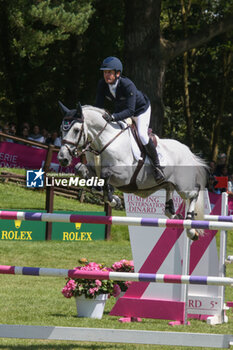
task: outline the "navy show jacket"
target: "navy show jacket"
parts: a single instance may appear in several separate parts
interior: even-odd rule
[[[114,111],[113,115],[116,121],[125,119],[129,117],[138,116],[143,113],[147,110],[150,104],[148,97],[138,90],[133,82],[128,78],[120,75],[116,90],[116,99],[111,93],[108,85],[103,78],[99,81],[97,89],[97,93],[95,106],[100,108],[104,108],[104,102],[105,98],[113,102],[114,104]]]

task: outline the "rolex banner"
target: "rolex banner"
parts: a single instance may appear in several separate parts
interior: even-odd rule
[[[93,224],[71,223],[58,223],[52,223],[52,240],[55,240],[67,242],[80,242],[78,241],[88,242],[96,240],[105,240],[105,224]],[[0,231],[0,240],[17,241],[41,241],[45,240],[46,222],[36,221],[7,220],[6,220],[1,220]],[[104,216],[106,212],[72,212],[72,214],[87,215],[97,215]],[[68,214],[68,212],[60,211],[53,211],[56,213]],[[38,212],[36,211],[30,210],[30,212]]]

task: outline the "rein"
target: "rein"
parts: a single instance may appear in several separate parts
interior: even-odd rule
[[[125,131],[129,128],[129,124],[125,129],[123,129],[110,140],[100,151],[97,151],[93,149],[90,150],[90,152],[94,153],[96,155],[100,155],[111,143]]]
[[[92,153],[96,155],[100,155],[111,143],[125,131],[131,126],[129,125],[124,129],[123,129],[112,138],[100,151],[98,151],[92,148],[92,144],[94,140],[90,141],[85,140],[84,128],[84,124],[82,124],[77,142],[67,141],[69,140],[64,139],[63,138],[62,143],[68,150],[70,155],[72,156],[79,157],[87,151]],[[78,145],[81,140],[82,136],[84,137],[84,144],[81,152],[77,152]],[[106,122],[106,123],[96,136],[95,139],[99,138],[100,136],[106,128],[108,124],[108,122]],[[68,144],[75,146],[75,149],[71,152],[70,148],[66,145],[70,145]]]

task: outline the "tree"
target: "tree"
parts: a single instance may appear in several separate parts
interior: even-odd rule
[[[91,5],[91,0],[72,1],[68,0],[61,2],[57,0],[52,1],[50,0],[14,0],[10,1],[4,0],[0,0],[0,38],[1,60],[2,72],[0,76],[0,83],[2,94],[1,112],[15,118],[20,125],[24,117],[34,120],[38,117],[43,119],[43,115],[48,120],[51,115],[48,100],[39,106],[39,100],[37,108],[35,108],[35,102],[43,96],[51,94],[55,88],[55,85],[50,84],[50,79],[57,81],[56,77],[57,67],[64,70],[68,70],[68,66],[67,62],[58,62],[58,58],[62,59],[67,52],[67,45],[70,53],[69,40],[73,35],[74,45],[76,49],[78,39],[86,30],[88,26],[88,22],[93,13],[93,9]]]
[[[163,101],[163,91],[165,75],[167,67],[171,62],[179,56],[192,49],[204,45],[217,36],[223,33],[230,31],[233,27],[232,14],[233,10],[227,1],[213,1],[211,5],[208,1],[193,1],[195,8],[200,8],[202,16],[202,22],[196,17],[197,23],[186,31],[185,35],[180,39],[180,32],[177,40],[176,33],[172,33],[171,38],[166,38],[166,25],[161,29],[161,7],[163,4],[163,13],[167,15],[165,9],[166,7],[170,8],[177,17],[181,10],[180,1],[160,0],[146,0],[142,2],[133,0],[125,0],[126,15],[125,20],[125,52],[127,71],[130,76],[134,78],[136,84],[144,90],[150,98],[153,112],[152,127],[158,134],[162,135],[163,125],[164,108]],[[195,17],[195,11],[193,12]],[[136,15],[140,13],[140,16]]]

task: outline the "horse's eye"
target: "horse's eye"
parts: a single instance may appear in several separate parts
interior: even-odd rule
[[[80,129],[79,128],[75,128],[74,131],[75,134],[77,135],[80,131]]]

